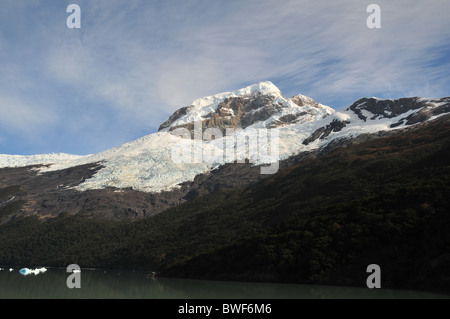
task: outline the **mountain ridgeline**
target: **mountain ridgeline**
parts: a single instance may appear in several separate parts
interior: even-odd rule
[[[441,290],[450,290],[450,160],[450,99],[409,98],[394,100],[360,99],[344,111],[338,112],[303,95],[287,99],[270,83],[265,82],[259,85],[194,101],[192,105],[176,111],[160,128],[160,133],[97,156],[69,159],[70,164],[56,161],[53,167],[32,158],[3,157],[9,164],[0,170],[0,265],[47,266],[66,266],[73,263],[86,267],[144,269],[158,272],[161,276],[208,279],[350,285],[365,287],[367,265],[377,263],[382,269],[382,287]],[[141,177],[135,187],[121,187],[131,179],[117,174],[106,178],[108,169],[121,167],[125,151],[132,155],[128,159],[144,166],[155,158],[143,147],[157,138],[167,143],[171,131],[179,127],[191,128],[194,120],[202,122],[205,127],[229,128],[266,127],[280,129],[280,144],[289,151],[280,155],[280,170],[274,175],[261,175],[259,167],[251,164],[225,164],[215,169],[192,170],[193,174],[171,182],[178,186],[156,191],[141,186],[148,180]],[[94,180],[101,187],[79,187]],[[166,156],[160,149],[158,156]]]

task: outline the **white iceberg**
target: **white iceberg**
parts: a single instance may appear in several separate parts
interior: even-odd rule
[[[25,276],[32,274],[37,275],[41,273],[44,273],[48,270],[44,267],[40,268],[37,268],[32,270],[32,269],[24,268],[20,269],[19,273]]]

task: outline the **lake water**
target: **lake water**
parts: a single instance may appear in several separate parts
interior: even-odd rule
[[[102,298],[111,299],[292,299],[381,298],[430,298],[434,299],[445,298],[450,299],[450,295],[437,293],[383,289],[377,289],[307,285],[254,283],[206,281],[160,278],[147,278],[145,273],[141,272],[108,270],[81,270],[81,289],[70,289],[65,285],[69,274],[62,269],[49,269],[44,274],[23,276],[19,272],[19,268],[11,272],[7,270],[0,271],[0,298],[31,299],[57,299],[64,298],[75,299],[79,298],[88,299]]]

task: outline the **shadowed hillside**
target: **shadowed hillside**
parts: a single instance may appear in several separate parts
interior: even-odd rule
[[[234,280],[272,281],[304,283],[328,283],[365,286],[367,265],[374,263],[381,265],[383,286],[450,290],[450,205],[448,197],[450,190],[450,118],[444,116],[438,120],[365,141],[363,137],[356,143],[348,143],[324,153],[308,157],[251,186],[233,190],[223,190],[204,195],[150,218],[121,222],[93,219],[86,216],[68,216],[63,214],[56,218],[40,221],[37,217],[15,218],[0,227],[0,263],[7,265],[66,266],[74,262],[83,267],[141,268],[160,272],[164,276]],[[21,189],[17,187],[0,190],[2,202]]]

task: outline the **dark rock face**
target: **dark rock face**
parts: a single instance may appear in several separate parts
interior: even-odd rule
[[[401,119],[398,122],[391,125],[392,128],[403,124],[407,125],[411,125],[426,121],[430,119],[431,117],[450,112],[450,97],[445,97],[447,98],[443,98],[436,100],[432,102],[436,104],[425,103],[424,107],[418,112]]]
[[[241,128],[245,129],[247,127],[257,122],[266,120],[274,114],[278,112],[282,109],[282,105],[278,104],[273,104],[273,97],[269,96],[260,96],[255,99],[250,101],[245,105],[242,111],[242,116],[240,120],[241,124]]]
[[[268,128],[273,128],[278,127],[284,125],[291,124],[297,122],[300,117],[307,115],[307,112],[300,112],[302,113],[294,114],[290,114],[283,116],[269,124]]]
[[[410,98],[402,98],[394,100],[382,100],[374,98],[362,98],[353,103],[349,108],[351,110],[358,115],[358,117],[364,121],[385,118],[394,118],[409,111],[422,109],[419,112],[406,116],[397,123],[392,124],[391,127],[395,127],[403,124],[410,125],[425,121],[433,116],[448,112],[450,109],[450,99],[449,97],[438,99],[426,100],[416,97]],[[374,115],[369,118],[363,114],[363,109]]]
[[[368,119],[370,120],[374,120],[378,118],[391,118],[396,117],[408,111],[421,108],[425,106],[425,104],[423,101],[419,101],[419,98],[416,97],[412,98],[403,98],[396,100],[382,100],[374,98],[364,98],[357,100],[348,108],[357,114],[359,118],[364,121],[368,120],[366,116],[362,114],[362,110],[366,110],[374,115]]]
[[[188,106],[179,109],[172,114],[169,118],[168,120],[161,124],[158,130],[159,131],[167,127],[172,123],[183,116],[186,115],[189,110],[192,106]]]
[[[334,119],[331,123],[325,126],[318,129],[310,136],[303,141],[303,144],[306,145],[318,139],[324,139],[329,136],[330,132],[338,132],[342,130],[349,122],[345,121],[341,121]]]

